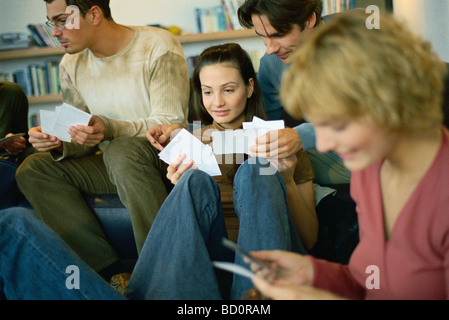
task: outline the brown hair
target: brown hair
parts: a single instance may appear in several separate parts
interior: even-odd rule
[[[251,28],[254,26],[252,22],[252,14],[266,16],[271,25],[281,34],[286,34],[290,32],[295,23],[299,26],[301,31],[305,29],[307,20],[315,13],[316,15],[316,26],[320,24],[322,11],[322,0],[250,0],[246,0],[244,4],[238,9],[238,17],[241,25],[246,28]]]
[[[242,49],[240,45],[235,43],[229,43],[210,47],[204,50],[201,54],[192,75],[193,93],[193,107],[196,114],[204,124],[210,124],[214,121],[202,103],[202,93],[199,75],[203,67],[216,64],[226,63],[238,69],[245,84],[248,85],[251,78],[254,82],[254,88],[252,96],[247,101],[247,105],[245,111],[247,120],[252,122],[253,115],[265,119],[265,110],[263,98],[256,78],[256,74],[250,58],[246,51]]]
[[[65,0],[67,6],[74,5],[78,7],[82,16],[85,17],[86,12],[85,11],[85,10],[90,8],[93,6],[97,6],[101,8],[104,17],[109,20],[112,19],[109,3],[110,3],[110,0]],[[51,3],[55,0],[45,0],[43,1],[47,3]]]

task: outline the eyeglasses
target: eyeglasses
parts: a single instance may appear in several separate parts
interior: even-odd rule
[[[64,21],[59,21],[55,23],[49,20],[47,20],[45,24],[49,27],[51,28],[55,27],[61,31],[67,30],[65,29],[67,28],[66,26],[81,13],[82,13],[90,9],[91,8],[85,8],[74,15],[69,17],[71,19],[68,19]]]

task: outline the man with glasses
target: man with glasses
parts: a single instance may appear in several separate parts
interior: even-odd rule
[[[145,132],[157,124],[181,123],[185,121],[189,95],[188,67],[179,41],[166,30],[150,27],[128,26],[117,24],[112,18],[108,0],[45,0],[48,23],[52,28],[52,32],[66,52],[60,64],[60,82],[64,102],[93,114],[88,126],[70,126],[71,143],[62,142],[55,137],[42,132],[40,126],[29,129],[29,142],[40,152],[28,157],[18,170],[16,175],[19,187],[33,207],[47,224],[59,234],[77,253],[83,260],[109,280],[109,276],[122,271],[115,268],[118,258],[116,253],[107,240],[94,214],[85,201],[83,196],[95,194],[117,194],[130,212],[137,248],[139,253],[155,217],[167,194],[165,172],[165,164],[160,161],[156,150],[145,137]]]

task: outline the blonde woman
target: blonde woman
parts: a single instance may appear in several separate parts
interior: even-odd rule
[[[368,30],[365,25],[367,17],[364,13],[348,13],[327,24],[313,34],[297,52],[291,67],[283,80],[282,96],[286,109],[295,117],[304,116],[316,129],[317,149],[321,152],[335,151],[351,172],[351,194],[356,202],[360,227],[360,241],[352,255],[348,266],[290,253],[278,251],[255,252],[254,256],[267,261],[280,272],[278,278],[268,282],[261,271],[252,281],[267,296],[277,299],[314,299],[337,298],[372,299],[449,299],[449,131],[442,124],[441,98],[446,67],[432,51],[430,46],[411,33],[403,24],[388,16],[382,16],[379,30]]]

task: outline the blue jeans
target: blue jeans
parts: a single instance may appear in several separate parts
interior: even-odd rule
[[[234,260],[234,253],[221,245],[222,238],[227,237],[220,199],[220,191],[214,179],[200,170],[190,170],[185,172],[162,206],[154,222],[135,267],[126,292],[127,298],[138,299],[154,299],[207,300],[227,298],[240,299],[244,292],[253,286],[251,280],[237,275],[233,277],[230,296],[227,296],[226,279],[230,274],[219,272],[213,268],[211,261],[234,261],[243,266],[243,260],[237,256]],[[263,164],[249,164],[248,161],[241,165],[234,179],[234,206],[240,222],[238,244],[249,251],[278,249],[306,253],[296,232],[287,203],[285,184],[279,173],[271,175],[260,175]]]
[[[35,217],[33,211],[18,206],[0,211],[0,298],[11,300],[19,299],[24,300],[32,299],[37,300],[43,299],[48,300],[63,300],[96,299],[100,300],[125,299],[122,295],[105,281],[76,255],[54,232],[41,221]]]
[[[202,299],[207,300],[227,298],[232,274],[213,269],[211,261],[234,261],[234,253],[221,245],[221,238],[227,237],[221,205],[218,184],[207,174],[198,170],[189,170],[182,177],[161,208],[146,240],[125,294],[128,299]],[[33,215],[33,211],[16,207],[0,211],[0,295],[8,299],[120,299],[124,298],[76,255],[51,229]],[[296,232],[286,200],[285,184],[279,173],[272,175],[260,175],[261,165],[245,163],[239,168],[234,181],[234,204],[240,223],[238,242],[246,250],[277,249],[306,253]],[[238,300],[252,284],[249,279],[234,275],[230,297]],[[79,272],[79,289],[68,289],[67,283],[73,271],[66,272],[68,266],[75,266]],[[243,266],[241,258],[236,256],[235,262]]]

